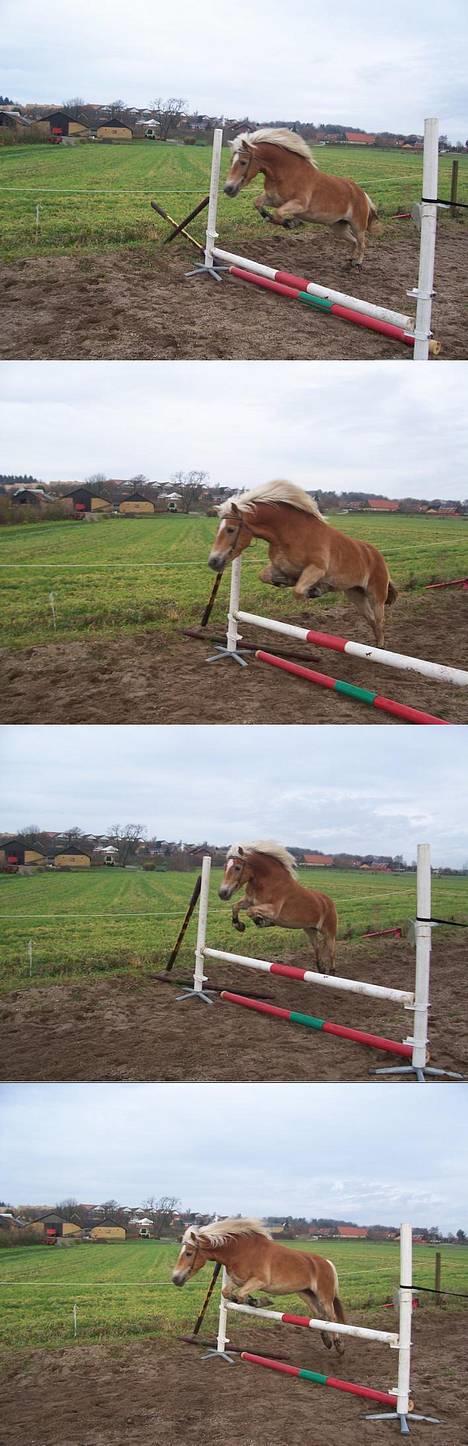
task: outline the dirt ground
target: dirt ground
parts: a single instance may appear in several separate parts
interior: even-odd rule
[[[134,974],[127,977],[48,986],[3,995],[0,1004],[1,1053],[0,1078],[11,1081],[260,1081],[368,1081],[370,1068],[398,1063],[393,1056],[217,1000],[212,1007],[195,1000],[176,1001],[177,987]],[[410,1035],[412,1015],[393,1005],[267,975],[256,977],[235,966],[218,965],[210,977],[217,986],[398,1040]],[[432,1064],[468,1075],[468,1006],[466,996],[466,940],[461,929],[435,930],[432,953],[430,1030]],[[337,972],[343,976],[400,988],[414,987],[414,950],[406,940],[355,940],[338,942]],[[309,966],[307,948],[282,955],[283,962]],[[268,958],[267,931],[259,934],[258,957]],[[176,978],[190,980],[190,967],[175,969]],[[382,1083],[400,1076],[371,1076]]]
[[[411,360],[413,350],[382,336],[227,277],[220,286],[206,277],[187,279],[185,273],[194,262],[192,249],[176,242],[177,250],[124,249],[96,254],[38,257],[0,263],[0,286],[3,320],[0,357],[11,359],[390,359]],[[227,235],[222,238],[225,248],[304,277],[412,315],[414,307],[405,294],[417,284],[419,233],[410,221],[386,222],[384,232],[370,243],[362,272],[347,270],[347,254],[325,228],[302,228],[293,233],[265,227],[233,242]],[[448,221],[440,222],[437,239],[433,333],[442,343],[444,359],[468,358],[468,319],[463,307],[462,280],[468,270],[468,227]]]
[[[22,651],[0,650],[0,721],[8,723],[107,723],[111,717],[113,723],[246,724],[387,724],[399,721],[376,709],[274,669],[252,658],[243,671],[229,659],[208,667],[205,660],[213,650],[211,643],[149,632],[123,635],[119,638],[52,643]],[[468,668],[468,592],[444,592],[402,595],[388,619],[386,646],[391,650]],[[310,647],[310,667],[375,691],[454,723],[468,723],[468,689],[435,683],[423,677]],[[321,607],[315,619],[320,630],[352,636],[354,620],[351,608],[337,602],[333,607]],[[244,636],[278,655],[282,653],[281,637],[244,628]],[[294,619],[302,626],[315,624],[311,605]],[[296,652],[298,646],[284,642],[284,651]],[[358,637],[367,640],[358,626]]]
[[[232,1367],[218,1360],[201,1361],[199,1347],[146,1338],[127,1345],[84,1345],[52,1351],[37,1350],[3,1359],[2,1372],[3,1419],[0,1428],[0,1446],[92,1446],[227,1446],[303,1446],[303,1442],[339,1446],[381,1446],[398,1437],[397,1423],[363,1421],[372,1403],[239,1361]],[[420,1309],[414,1316],[412,1370],[412,1392],[417,1412],[441,1419],[440,1427],[414,1422],[410,1434],[415,1441],[441,1443],[445,1446],[467,1446],[468,1392],[466,1378],[466,1312]],[[395,1361],[387,1347],[376,1342],[366,1346],[351,1337],[341,1360],[304,1330],[280,1327],[264,1331],[246,1326],[233,1331],[233,1338],[246,1349],[287,1359],[290,1363],[389,1391],[395,1387]],[[388,1330],[391,1312],[384,1310],[353,1314],[354,1321]]]

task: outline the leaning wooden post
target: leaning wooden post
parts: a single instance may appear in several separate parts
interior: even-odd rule
[[[437,1250],[435,1258],[435,1302],[436,1306],[441,1306],[441,1252]]]

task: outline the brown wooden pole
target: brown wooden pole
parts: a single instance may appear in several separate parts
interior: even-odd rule
[[[435,1302],[436,1306],[441,1306],[441,1252],[437,1250],[435,1257]]]
[[[197,205],[178,225],[174,223],[176,228],[165,238],[163,245],[167,245],[181,232],[185,234],[185,229],[189,223],[199,215],[209,204],[209,196],[205,196]]]
[[[166,965],[166,973],[171,970],[176,959],[183,939],[200,894],[201,884],[201,874],[197,878],[189,903],[184,920]]]
[[[174,228],[177,224],[175,219],[162,207],[154,201],[151,201],[151,208],[155,210],[162,218],[168,221]],[[204,252],[204,247],[183,227],[182,232],[189,240],[200,252]]]
[[[205,1314],[221,1269],[221,1264],[217,1262],[214,1267],[212,1279],[204,1301],[193,1330],[193,1336],[197,1336],[204,1318]]]
[[[459,165],[458,159],[454,159],[452,163],[451,184],[451,192],[450,196],[451,208],[451,216],[456,219],[457,211],[458,175]]]

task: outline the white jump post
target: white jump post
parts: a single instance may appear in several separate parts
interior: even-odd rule
[[[291,1021],[332,1034],[339,1034],[361,1044],[402,1056],[401,1062],[396,1066],[372,1068],[372,1074],[410,1074],[423,1084],[427,1075],[461,1078],[459,1074],[428,1065],[428,1032],[431,932],[431,876],[430,845],[421,843],[418,847],[417,878],[417,917],[415,923],[416,961],[414,990],[405,990],[295,967],[211,947],[207,943],[208,909],[211,868],[210,855],[203,858],[193,985],[176,997],[180,1000],[193,999],[213,1004],[205,970],[206,960],[238,966],[254,971],[305,983],[319,988],[393,1003],[411,1012],[414,1020],[412,1032],[399,1046],[397,1041],[303,1014],[299,1010],[297,1019]],[[220,990],[221,997],[231,1003],[247,1003],[239,996],[230,995],[229,990]],[[252,999],[249,1003],[250,1008],[267,1013],[269,1006]]]
[[[437,218],[439,122],[437,118],[427,118],[424,125],[423,184],[420,208],[420,248],[418,285],[413,291],[409,291],[408,295],[416,298],[417,304],[415,329],[414,360],[429,360],[429,343],[431,336],[431,322]]]
[[[231,1364],[236,1364],[236,1358],[229,1349],[228,1324],[229,1313],[306,1327],[311,1330],[383,1344],[398,1352],[397,1385],[386,1393],[374,1392],[374,1399],[381,1401],[393,1397],[394,1409],[366,1414],[364,1419],[388,1421],[397,1420],[402,1435],[409,1435],[408,1415],[412,1421],[424,1421],[434,1424],[440,1424],[439,1420],[414,1413],[410,1393],[412,1306],[412,1226],[404,1222],[400,1228],[398,1315],[398,1331],[392,1332],[315,1318],[307,1318],[265,1308],[252,1306],[226,1298],[222,1293],[228,1281],[227,1270],[223,1267],[216,1348],[209,1349],[201,1359],[217,1357]],[[351,1394],[366,1396],[372,1395],[371,1388],[357,1386],[331,1377],[330,1381],[321,1373],[315,1376],[319,1384],[328,1384],[351,1390]],[[250,1359],[273,1366],[272,1361],[250,1355]],[[314,1373],[305,1373],[313,1380]]]
[[[223,141],[223,130],[220,126],[214,129],[213,139],[211,169],[205,247],[204,263],[197,266],[186,275],[190,276],[202,273],[208,274],[215,280],[219,282],[221,277],[214,261],[215,244],[217,239],[217,217],[220,171]]]

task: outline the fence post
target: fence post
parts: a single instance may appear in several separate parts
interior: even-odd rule
[[[77,1335],[77,1307],[76,1302],[73,1307],[73,1330],[75,1339]]]
[[[33,943],[32,939],[28,939],[28,951],[29,973],[29,977],[33,976],[32,975],[33,965]]]
[[[218,235],[216,228],[220,169],[222,152],[223,132],[221,128],[214,129],[209,200],[207,223],[205,255],[205,268],[214,269],[213,251]]]
[[[237,621],[235,614],[239,608],[240,594],[241,570],[241,558],[239,557],[234,559],[231,568],[230,595],[227,634],[227,648],[229,652],[235,652],[239,639],[239,635]]]
[[[438,161],[438,120],[435,118],[425,119],[424,130],[423,180],[423,195],[425,199],[420,206],[421,227],[420,232],[420,250],[418,284],[416,290],[417,301],[414,352],[414,360],[429,360],[429,340],[431,333],[431,322],[437,214]]]
[[[450,196],[451,206],[451,216],[456,219],[457,209],[458,177],[459,164],[458,159],[454,159],[452,163],[451,184],[451,192]]]
[[[204,969],[205,963],[204,952],[206,941],[206,934],[211,866],[211,856],[204,856],[202,864],[201,887],[200,891],[194,975],[194,992],[203,994],[203,987],[206,980]]]
[[[441,1306],[441,1252],[437,1250],[435,1258],[435,1302],[436,1306]]]
[[[417,852],[417,902],[415,928],[416,960],[412,1065],[417,1070],[423,1070],[427,1060],[430,960],[431,950],[431,923],[419,922],[420,918],[431,920],[431,856],[429,844],[419,844]]]
[[[397,1415],[406,1417],[409,1407],[410,1367],[412,1312],[412,1230],[411,1225],[405,1223],[400,1225],[400,1279],[399,1302],[399,1338],[398,1361]]]

